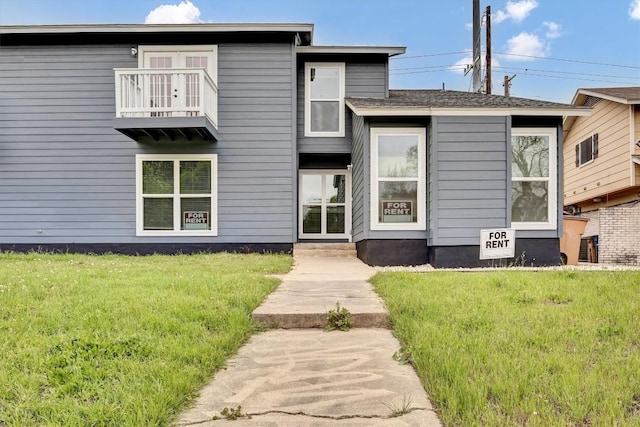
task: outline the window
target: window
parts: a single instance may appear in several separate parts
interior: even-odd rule
[[[217,154],[179,155],[136,155],[137,224],[137,235],[172,236],[170,235],[212,236],[217,235],[217,202],[216,198]]]
[[[422,128],[371,128],[371,230],[425,230],[426,226],[425,180],[426,174],[426,130]]]
[[[511,147],[511,215],[512,227],[516,229],[557,229],[557,137],[555,128],[517,128],[512,130]]]
[[[305,68],[305,136],[326,137],[343,137],[345,133],[344,127],[345,117],[344,103],[345,85],[345,63],[306,63]]]
[[[597,133],[581,142],[575,146],[576,156],[576,167],[582,166],[595,160],[598,156],[598,135]]]

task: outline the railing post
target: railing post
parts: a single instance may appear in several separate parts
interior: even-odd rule
[[[120,78],[121,80],[121,75],[117,70],[115,73],[115,98],[116,106],[115,104],[116,111],[115,113],[116,117],[121,117],[121,85]]]

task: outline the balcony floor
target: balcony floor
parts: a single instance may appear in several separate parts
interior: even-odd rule
[[[177,141],[202,142],[216,142],[218,139],[218,133],[216,127],[207,117],[201,116],[196,117],[151,117],[129,118],[113,118],[113,124],[114,128],[128,137],[138,142],[157,143],[169,143]]]

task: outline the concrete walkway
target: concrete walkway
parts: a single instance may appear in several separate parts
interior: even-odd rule
[[[254,313],[255,320],[276,329],[253,336],[201,392],[193,407],[180,416],[177,426],[215,426],[222,425],[245,426],[434,426],[441,425],[413,368],[395,361],[393,356],[400,345],[388,328],[388,316],[383,303],[367,281],[376,271],[353,256],[338,257],[294,256],[294,269],[284,276],[282,284]],[[335,307],[336,301],[351,311],[355,327],[347,332],[336,331],[325,332],[321,329],[326,323],[327,311]],[[220,414],[224,410],[236,410],[240,405],[242,417],[231,421]]]

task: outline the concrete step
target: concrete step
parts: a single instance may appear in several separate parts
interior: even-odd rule
[[[329,257],[341,257],[348,256],[355,257],[357,253],[356,250],[355,243],[295,243],[293,252],[294,256],[306,256]]]
[[[257,323],[270,328],[297,329],[302,328],[324,328],[327,324],[328,311],[335,309],[337,302],[351,313],[354,328],[389,328],[388,314],[380,297],[372,291],[371,285],[362,281],[345,281],[329,280],[320,282],[316,281],[291,281],[285,280],[275,292],[269,296],[265,302],[253,312],[253,318]]]
[[[275,313],[253,312],[253,319],[257,324],[267,328],[280,329],[322,329],[328,324],[327,320],[328,312],[304,313],[293,312],[285,313]],[[389,328],[390,326],[388,314],[384,311],[376,312],[368,312],[358,313],[350,310],[353,323],[352,328]]]

